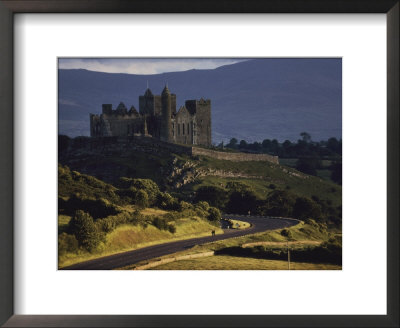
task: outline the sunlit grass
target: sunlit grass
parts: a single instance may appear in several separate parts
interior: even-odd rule
[[[195,259],[178,261],[165,264],[149,269],[151,270],[288,270],[288,262],[280,260],[272,260],[227,256],[213,256],[211,257],[207,257]],[[290,262],[290,270],[341,270],[341,266],[328,264],[320,264],[297,262]]]
[[[243,221],[231,219],[229,221],[231,222],[233,230],[234,229],[245,229],[250,227],[251,225],[250,223]]]
[[[167,211],[159,209],[153,208],[146,208],[140,211],[140,213],[144,215],[150,215],[154,216],[159,215],[163,215],[167,213]]]
[[[59,257],[59,268],[80,262],[109,255],[162,243],[211,235],[211,231],[215,230],[216,234],[222,234],[223,230],[210,224],[205,220],[197,218],[184,218],[176,221],[176,232],[174,233],[164,230],[160,230],[150,224],[146,227],[138,225],[123,225],[119,226],[113,231],[107,234],[105,242],[100,245],[97,251],[93,253],[83,252],[82,251],[76,254],[68,253]]]

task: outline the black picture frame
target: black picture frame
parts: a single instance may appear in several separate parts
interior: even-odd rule
[[[399,189],[399,20],[399,0],[274,0],[270,1],[250,0],[204,0],[200,1],[170,0],[96,0],[89,1],[69,0],[40,0],[36,1],[0,0],[0,175],[0,323],[6,327],[162,327],[166,326],[185,327],[196,327],[200,326],[217,327],[223,326],[238,327],[399,327]],[[209,316],[165,315],[144,316],[136,315],[129,316],[45,315],[14,315],[13,280],[13,178],[14,174],[13,115],[13,16],[17,13],[157,13],[385,13],[387,17],[387,243],[387,315],[326,315],[289,315],[226,316],[220,315]]]

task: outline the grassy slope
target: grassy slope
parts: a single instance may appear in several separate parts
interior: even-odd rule
[[[59,174],[58,185],[58,189],[59,197],[66,198],[70,197],[74,193],[82,193],[86,195],[86,197],[101,198],[111,198],[116,197],[114,193],[117,189],[115,187],[96,178],[88,175],[82,174],[78,172],[74,172],[66,168],[59,165],[58,170]]]
[[[341,186],[328,181],[323,180],[317,177],[310,176],[300,173],[294,169],[280,165],[272,164],[274,163],[251,161],[253,162],[233,162],[205,157],[200,157],[199,163],[199,167],[206,169],[215,169],[245,174],[260,177],[258,178],[235,178],[212,176],[201,177],[195,183],[186,185],[182,190],[189,191],[192,189],[197,190],[200,186],[209,185],[223,187],[230,181],[238,181],[246,184],[252,187],[260,198],[265,198],[269,192],[273,190],[270,186],[272,184],[279,189],[283,189],[290,188],[290,192],[303,196],[311,197],[315,195],[324,200],[330,200],[335,207],[341,204]]]
[[[330,160],[321,160],[322,166],[320,169],[317,169],[317,176],[327,181],[332,182],[331,176],[332,172],[330,168],[332,161]],[[297,158],[280,158],[279,160],[280,164],[290,167],[295,168],[298,160]]]
[[[79,262],[124,251],[131,250],[155,244],[176,240],[188,239],[207,235],[211,235],[211,231],[215,230],[217,234],[223,233],[222,229],[217,228],[206,220],[196,217],[182,218],[175,221],[176,230],[175,234],[165,230],[160,230],[149,224],[145,229],[143,226],[125,225],[119,226],[113,231],[106,235],[106,241],[99,247],[98,251],[91,253],[81,251],[77,254],[68,253],[64,254],[59,257],[59,266],[61,267],[73,264]],[[138,208],[133,205],[125,205],[121,203],[119,197],[115,195],[116,188],[94,177],[76,172],[72,172],[67,168],[60,166],[58,183],[59,189],[59,196],[65,200],[75,193],[83,194],[85,197],[104,198],[121,204],[116,207],[122,212],[133,212]],[[58,233],[60,234],[66,231],[71,216],[65,215],[60,213],[58,217]],[[154,208],[146,208],[140,212],[147,216],[159,216],[167,213],[167,211]]]
[[[287,261],[257,259],[229,256],[221,256],[216,256],[175,262],[155,267],[151,270],[191,270],[195,269],[202,270],[245,270],[249,269],[258,270],[287,270]],[[252,235],[228,239],[196,246],[191,249],[161,257],[166,258],[184,255],[201,253],[219,250],[227,247],[242,246],[249,243],[262,242],[264,247],[274,249],[282,248],[286,249],[288,238],[281,235],[281,230],[274,230]],[[303,248],[309,246],[315,246],[322,242],[326,241],[335,234],[322,230],[322,232],[319,227],[301,223],[288,229],[292,232],[292,237],[290,240],[290,249]],[[341,269],[341,266],[328,264],[302,263],[298,262],[292,265],[290,269],[305,270],[334,270]],[[129,270],[141,265],[148,263],[148,260],[122,269]]]
[[[321,199],[331,201],[333,205],[341,205],[341,187],[330,182],[314,177],[303,175],[297,176],[298,172],[291,168],[265,162],[233,162],[202,157],[198,160],[183,156],[176,156],[182,161],[188,160],[197,162],[197,168],[203,169],[220,170],[247,174],[259,178],[233,178],[213,176],[202,177],[176,191],[187,195],[203,185],[212,185],[223,187],[230,181],[238,181],[250,185],[263,199],[273,188],[269,185],[274,184],[277,189],[288,189],[298,195],[310,197],[316,195]],[[60,261],[60,265],[67,265],[92,258],[137,248],[165,241],[189,238],[208,233],[216,228],[212,226],[200,228],[200,222],[183,222],[177,225],[177,231],[174,235],[165,231],[150,232],[151,227],[146,229],[133,226],[120,226],[108,236],[103,250],[95,254],[82,253],[77,255],[64,256]],[[159,183],[165,181],[161,170],[172,157],[165,158],[144,154],[134,154],[127,157],[105,157],[82,158],[71,167],[78,169],[84,167],[87,172],[100,176],[104,175],[104,167],[108,170],[112,167],[123,169],[112,171],[124,176],[150,178]],[[108,198],[112,197],[115,189],[112,185],[103,182],[92,177],[88,178],[78,174],[71,180],[59,181],[59,193],[61,197],[67,198],[74,192],[79,192],[80,188],[85,188],[85,194],[96,198],[101,197]],[[242,245],[243,243],[269,241],[281,242],[286,240],[277,230],[266,233],[232,239],[195,247],[182,253],[199,252],[233,246]],[[327,233],[322,233],[306,225],[301,227],[305,231],[299,231],[300,227],[293,227],[293,240],[326,240],[328,237]],[[60,217],[60,232],[65,226],[67,218]],[[138,243],[136,239],[138,235],[147,236]],[[114,181],[110,177],[106,181]],[[145,215],[152,215],[150,212]]]
[[[84,153],[77,153],[68,158],[62,158],[60,162],[64,165],[68,165],[72,170],[76,170],[83,173],[98,177],[100,179],[109,183],[116,183],[121,176],[127,177],[151,179],[161,186],[165,181],[165,177],[162,169],[173,159],[173,154],[165,155],[152,155],[130,150],[123,154],[108,155],[92,154],[88,155]]]
[[[317,177],[310,176],[300,173],[289,166],[277,165],[272,163],[252,161],[248,162],[234,162],[201,156],[194,158],[185,155],[165,154],[153,155],[130,151],[129,154],[108,156],[76,154],[68,160],[64,159],[63,164],[69,165],[71,169],[98,177],[105,181],[112,183],[118,180],[120,176],[139,178],[148,178],[153,180],[162,188],[171,189],[165,183],[168,164],[175,157],[181,162],[190,161],[197,164],[196,168],[201,169],[221,170],[230,172],[247,174],[259,178],[229,178],[210,175],[197,178],[196,180],[175,191],[184,195],[188,195],[193,191],[204,185],[211,185],[223,187],[230,181],[239,181],[247,184],[253,188],[260,197],[265,198],[268,193],[273,190],[269,185],[273,184],[279,189],[290,188],[290,191],[298,195],[310,197],[316,195],[321,199],[330,200],[334,206],[341,205],[341,186]]]
[[[152,268],[149,270],[288,270],[288,263],[285,261],[248,258],[242,258],[230,256],[211,256],[213,257],[208,257],[189,260],[183,260],[169,263]],[[329,264],[319,264],[296,262],[292,262],[290,269],[293,270],[341,270],[340,266]]]
[[[77,254],[68,253],[59,257],[59,267],[67,266],[79,262],[125,251],[132,250],[156,244],[177,240],[181,240],[210,235],[212,230],[215,230],[217,234],[223,233],[222,229],[217,228],[204,220],[197,218],[183,218],[176,221],[176,232],[172,233],[164,230],[160,230],[153,226],[149,225],[145,228],[141,226],[125,225],[118,226],[115,230],[106,235],[106,241],[99,247],[98,251],[91,253],[81,251]],[[61,214],[59,217],[59,229],[65,226],[66,222],[71,218]],[[148,213],[154,211],[153,209],[147,209],[143,212]],[[161,210],[155,210],[156,213]]]
[[[248,222],[242,221],[231,219],[229,220],[232,225],[232,228],[235,229],[245,229],[250,227],[251,226]]]

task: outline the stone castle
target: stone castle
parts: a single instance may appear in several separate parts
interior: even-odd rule
[[[211,103],[209,99],[191,100],[186,100],[185,105],[181,107],[176,112],[176,95],[171,93],[166,85],[161,95],[154,95],[148,87],[143,96],[139,96],[139,113],[133,106],[128,110],[124,104],[120,103],[114,111],[111,104],[102,104],[102,114],[98,115],[94,114],[90,114],[90,137],[109,136],[147,136],[166,142],[179,144],[211,146]]]

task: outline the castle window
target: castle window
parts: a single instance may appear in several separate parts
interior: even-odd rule
[[[187,133],[189,136],[190,132],[189,123],[187,123]]]
[[[178,137],[180,134],[180,126],[181,125],[177,124],[178,130]]]
[[[186,124],[182,123],[182,135],[185,135],[185,125]]]

